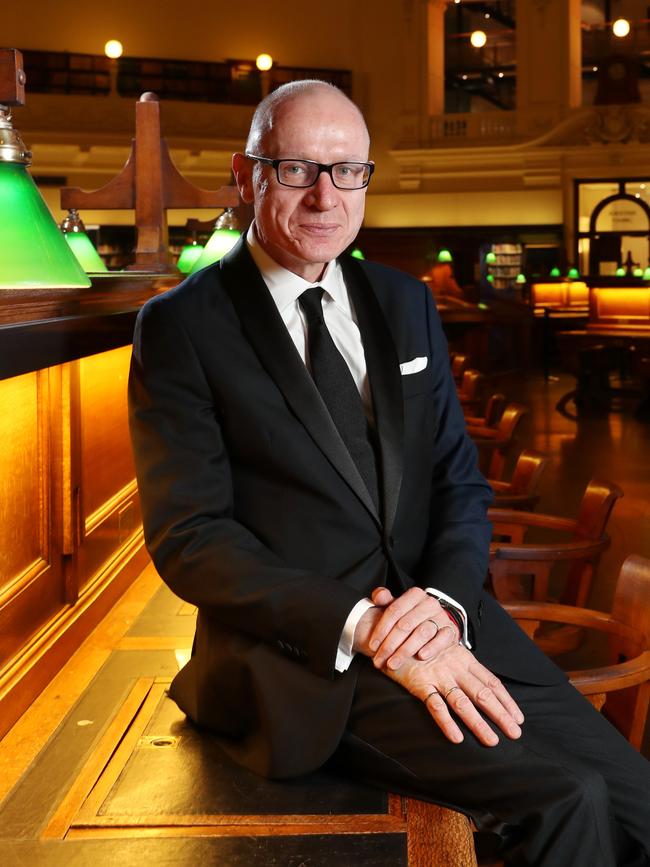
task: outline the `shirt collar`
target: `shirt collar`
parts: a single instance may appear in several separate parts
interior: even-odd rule
[[[313,284],[278,264],[262,247],[258,240],[252,223],[246,235],[246,242],[251,255],[280,312],[295,302],[305,290],[314,286],[321,286],[333,300],[337,306],[350,315],[351,307],[340,264],[335,259],[329,262],[321,279]]]

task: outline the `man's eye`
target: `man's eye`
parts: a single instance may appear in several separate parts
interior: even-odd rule
[[[299,176],[305,173],[306,169],[304,165],[297,163],[290,164],[283,164],[283,172],[286,174],[290,174],[294,176]]]

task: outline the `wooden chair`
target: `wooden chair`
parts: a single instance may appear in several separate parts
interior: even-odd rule
[[[600,555],[611,544],[605,529],[615,503],[624,493],[613,483],[593,479],[588,484],[581,502],[577,520],[536,513],[504,509],[489,509],[496,539],[491,546],[491,565],[492,583],[496,597],[502,601],[529,598],[539,601],[547,601],[549,576],[554,563],[569,562],[569,569],[561,601],[565,604],[584,606]],[[524,541],[527,531],[532,527],[555,531],[560,537],[550,543],[528,543]],[[527,593],[521,576],[533,576],[532,593]]]
[[[489,397],[486,403],[483,416],[471,416],[469,408],[463,407],[466,425],[473,427],[496,427],[503,413],[506,403],[506,396],[500,393],[495,393]]]
[[[469,356],[460,354],[455,354],[451,361],[451,367],[453,378],[458,386],[462,380],[463,375],[466,369],[468,369],[470,362]]]
[[[518,457],[512,476],[509,481],[488,479],[494,491],[493,506],[500,509],[532,510],[540,499],[537,490],[541,476],[548,463],[548,458],[545,454],[532,450],[523,450]]]
[[[479,454],[479,465],[481,470],[487,478],[500,479],[503,472],[507,457],[515,441],[515,437],[522,420],[528,413],[528,409],[523,404],[511,403],[504,410],[498,424],[494,426],[467,425],[468,434],[476,444]]]
[[[459,400],[463,409],[476,410],[480,404],[482,392],[484,385],[484,375],[477,370],[469,369],[464,371],[460,386],[457,391]]]
[[[506,609],[534,639],[544,624],[553,623],[607,634],[608,653],[606,666],[568,672],[571,682],[600,710],[606,715],[637,749],[641,748],[650,702],[650,560],[633,554],[625,560],[619,574],[611,614],[583,608],[549,603],[514,602],[504,604]]]

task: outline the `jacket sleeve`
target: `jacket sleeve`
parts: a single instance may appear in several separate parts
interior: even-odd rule
[[[478,469],[476,448],[467,433],[449,362],[447,344],[430,291],[425,288],[429,339],[434,377],[434,392],[433,397],[438,424],[434,444],[435,457],[432,480],[428,537],[417,573],[418,585],[436,588],[456,600],[465,608],[471,624],[476,628],[479,618],[479,603],[488,568],[491,526],[486,513],[492,499],[491,488]]]
[[[342,581],[289,566],[233,517],[233,491],[229,460],[211,390],[186,328],[163,296],[147,303],[141,310],[136,323],[129,381],[129,418],[142,510],[146,546],[161,577],[179,597],[197,606],[216,622],[274,645],[306,665],[316,674],[333,678],[338,643],[348,614],[361,595]]]

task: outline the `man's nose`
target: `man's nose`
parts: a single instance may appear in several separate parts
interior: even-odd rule
[[[309,188],[308,200],[321,210],[328,210],[336,206],[339,196],[339,192],[333,183],[329,173],[322,171],[313,186]]]

